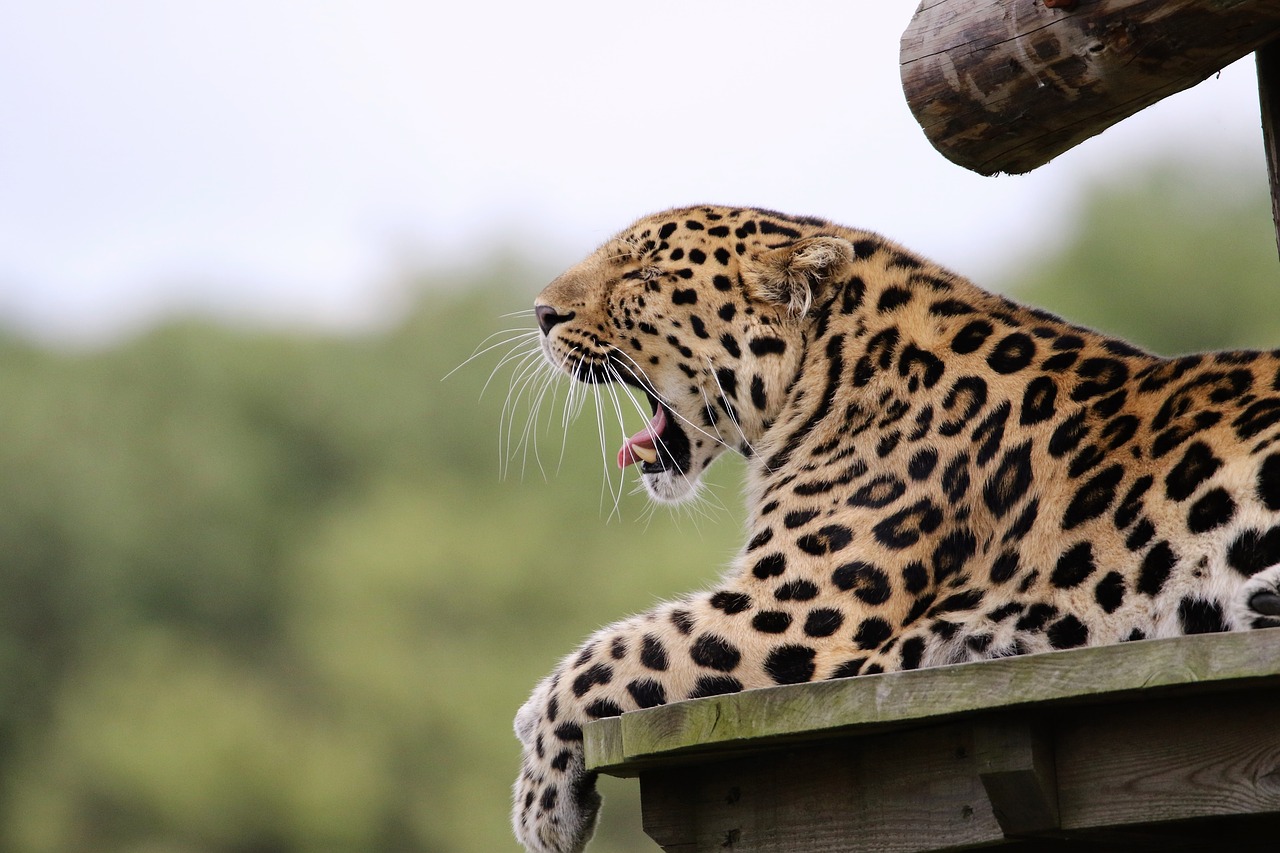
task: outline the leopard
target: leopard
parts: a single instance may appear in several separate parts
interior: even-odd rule
[[[600,806],[595,774],[584,765],[584,724],[636,710],[752,689],[882,673],[1158,638],[1280,626],[1280,351],[1227,351],[1163,357],[989,291],[875,233],[765,209],[704,205],[671,209],[639,219],[547,285],[533,302],[539,346],[555,375],[597,387],[620,382],[649,404],[653,417],[617,451],[619,466],[635,466],[651,500],[673,505],[696,497],[706,468],[728,451],[744,457],[744,542],[717,584],[597,630],[538,684],[514,720],[523,755],[511,812],[515,835],[530,852],[575,853],[587,847]]]

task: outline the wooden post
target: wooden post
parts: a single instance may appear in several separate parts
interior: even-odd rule
[[[955,163],[982,174],[1027,172],[1152,103],[1204,80],[1222,68],[1280,36],[1280,0],[1083,0],[1070,4],[1036,0],[924,0],[903,35],[899,57],[906,100],[933,146]]]
[[[1259,89],[1261,119],[1272,203],[1273,220],[1277,233],[1277,249],[1280,254],[1280,153],[1277,148],[1280,129],[1276,123],[1280,118],[1280,39],[1259,48],[1255,55]]]

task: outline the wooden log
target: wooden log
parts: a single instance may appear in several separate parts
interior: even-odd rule
[[[1280,0],[1088,0],[1049,7],[1041,0],[923,0],[902,38],[900,58],[902,80],[907,102],[931,143],[951,161],[984,175],[1027,172],[1151,104],[1199,82],[1280,35]]]
[[[1277,234],[1277,248],[1280,253],[1280,128],[1277,124],[1280,120],[1280,39],[1262,46],[1256,54],[1261,119],[1272,203],[1273,220]]]

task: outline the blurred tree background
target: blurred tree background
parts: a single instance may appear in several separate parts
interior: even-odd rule
[[[420,283],[417,308],[392,331],[358,337],[252,332],[192,322],[172,324],[100,352],[67,352],[0,336],[0,708],[0,849],[30,853],[79,850],[138,853],[300,853],[304,851],[514,851],[505,815],[519,754],[509,721],[534,682],[591,630],[664,597],[709,583],[731,558],[739,536],[738,466],[718,465],[712,499],[695,511],[651,512],[628,479],[616,518],[591,405],[562,442],[559,403],[545,402],[536,425],[538,456],[515,454],[508,477],[498,477],[502,411],[515,366],[501,366],[485,395],[479,392],[507,346],[488,352],[443,381],[491,331],[533,323],[499,316],[525,306],[553,272],[506,264]],[[1168,354],[1203,348],[1280,346],[1280,282],[1263,176],[1162,166],[1087,192],[1072,229],[1053,228],[1054,243],[1022,257],[996,289]],[[604,853],[657,849],[640,833],[634,784],[603,780],[608,804],[594,850]],[[609,412],[604,457],[611,457],[623,433]],[[528,420],[518,406],[516,435]]]

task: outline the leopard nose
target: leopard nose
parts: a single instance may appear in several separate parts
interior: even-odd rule
[[[552,306],[546,305],[540,305],[535,307],[535,314],[540,328],[544,335],[549,334],[552,328],[559,323],[572,319],[576,314],[572,311],[566,314],[559,314]]]

